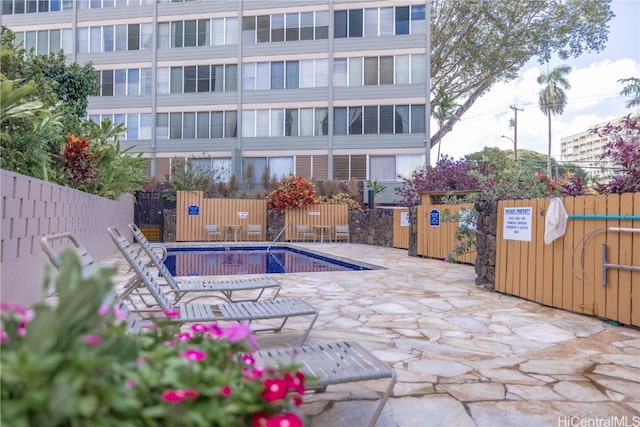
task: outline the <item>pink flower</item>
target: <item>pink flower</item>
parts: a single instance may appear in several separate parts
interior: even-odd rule
[[[255,368],[251,369],[243,368],[242,370],[244,379],[247,380],[251,381],[262,377],[264,371],[260,368]]]
[[[99,307],[98,312],[99,315],[102,316],[107,315],[105,314],[109,312],[110,306],[108,305],[104,304]]]
[[[230,326],[226,329],[224,334],[227,339],[232,343],[238,342],[245,339],[255,348],[258,346],[257,341],[249,325],[249,321],[243,321],[243,322],[236,324]]]
[[[177,390],[168,390],[164,392],[161,396],[162,400],[166,402],[173,403],[177,403],[185,399],[196,399],[199,395],[198,391],[194,389],[179,389]]]
[[[183,352],[180,353],[180,357],[181,357],[186,360],[191,361],[201,361],[206,359],[207,357],[206,353],[200,350],[194,349],[188,349]]]
[[[278,414],[271,416],[261,412],[253,414],[251,426],[254,427],[302,427],[303,425],[302,420],[296,415],[291,413],[285,414]]]
[[[249,365],[255,365],[256,362],[252,355],[247,354],[243,354],[242,357],[242,361]]]
[[[86,344],[94,346],[96,346],[100,345],[102,341],[101,337],[94,335],[86,335],[82,337],[82,341]]]
[[[217,338],[218,337],[220,337],[224,335],[224,331],[216,324],[212,324],[210,325],[209,334],[210,334]]]
[[[204,333],[208,331],[209,331],[209,327],[205,325],[201,324],[194,324],[191,326],[191,330],[196,333]]]
[[[295,377],[288,373],[285,374],[284,379],[288,384],[288,388],[295,391],[300,394],[304,394],[304,380],[305,376],[303,372],[296,372]]]
[[[227,397],[225,396],[229,396],[232,394],[232,390],[231,386],[227,385],[226,385],[222,387],[221,386],[220,393],[221,395]]]
[[[265,388],[261,395],[264,400],[271,402],[276,401],[285,398],[288,392],[289,388],[287,383],[284,379],[276,378],[267,378],[263,384]]]
[[[7,342],[8,338],[8,337],[5,331],[1,329],[0,330],[0,342],[5,343],[3,342]]]
[[[191,339],[192,337],[191,333],[187,331],[188,332],[180,333],[177,337],[179,341],[187,341]]]
[[[125,387],[127,388],[131,388],[135,386],[136,385],[134,381],[130,379],[126,379],[124,383]]]
[[[24,322],[20,322],[17,327],[17,335],[23,337],[26,335],[26,323]]]
[[[169,318],[176,318],[180,316],[180,314],[178,310],[164,310],[165,315]]]
[[[113,312],[116,319],[121,321],[126,320],[127,320],[128,316],[128,314],[118,306],[114,306],[113,308]]]

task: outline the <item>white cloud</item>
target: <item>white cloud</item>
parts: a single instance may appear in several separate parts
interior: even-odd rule
[[[541,87],[536,81],[539,74],[547,70],[539,66],[532,66],[521,70],[519,77],[514,81],[498,84],[476,102],[473,106],[444,138],[441,152],[457,159],[467,154],[481,150],[486,146],[493,146],[503,149],[513,149],[512,142],[500,135],[506,135],[513,139],[513,129],[509,129],[509,120],[514,116],[510,106],[514,104],[525,111],[518,111],[518,147],[546,153],[548,148],[548,119],[539,109],[537,104],[538,96]],[[620,95],[621,85],[617,80],[634,76],[640,76],[640,60],[621,59],[614,61],[606,60],[595,62],[584,68],[574,68],[567,77],[572,87],[567,91],[568,103],[562,116],[552,116],[552,156],[560,158],[560,138],[584,131],[600,123],[631,113],[632,110],[625,108],[626,98]],[[432,157],[434,163],[438,148],[433,148]],[[437,125],[432,121],[432,134],[437,130]]]

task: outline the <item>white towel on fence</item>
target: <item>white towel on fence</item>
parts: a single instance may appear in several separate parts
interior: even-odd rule
[[[545,227],[544,240],[545,244],[551,244],[556,239],[563,236],[565,234],[568,216],[563,204],[562,200],[556,197],[557,198],[552,198],[545,218]]]

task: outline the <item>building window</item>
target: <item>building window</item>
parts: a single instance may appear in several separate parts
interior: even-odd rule
[[[196,135],[196,116],[195,112],[184,112],[183,115],[183,132],[182,139],[194,139]]]
[[[378,106],[364,106],[364,134],[378,134]]]
[[[283,60],[278,62],[271,62],[271,89],[284,89],[284,78],[285,74],[284,69],[284,64]]]
[[[285,136],[299,136],[299,132],[298,109],[286,109],[285,114]]]
[[[424,157],[421,155],[396,155],[396,176],[403,178],[410,179],[413,173],[414,172],[423,168],[424,164]]]
[[[411,34],[425,34],[426,32],[425,9],[425,5],[411,5]]]
[[[368,38],[377,37],[378,35],[378,14],[379,8],[367,8],[364,12],[364,37]]]
[[[347,62],[347,58],[341,58],[339,59],[334,59],[333,64],[333,85],[341,87],[347,86],[347,69],[348,71]]]
[[[271,42],[284,42],[284,14],[277,14],[271,16]]]
[[[198,65],[197,68],[197,92],[199,93],[206,92],[210,92],[210,87],[211,80],[210,71],[211,67],[208,65]]]
[[[170,128],[169,139],[182,139],[182,113],[178,112],[169,114],[170,124]]]
[[[409,34],[409,6],[405,6],[401,7],[395,7],[395,35],[402,35]]]
[[[348,15],[349,20],[348,27],[348,38],[358,38],[363,36],[363,9],[350,9]]]
[[[197,81],[196,66],[185,66],[183,72],[183,77],[184,93],[196,93]]]
[[[349,135],[361,135],[363,130],[362,123],[362,107],[349,107],[348,110],[349,118],[348,116],[349,124]]]
[[[211,112],[211,127],[210,132],[211,138],[222,138],[224,135],[224,112]]]
[[[242,44],[251,44],[255,43],[256,38],[255,15],[250,17],[243,17],[242,22]]]
[[[188,20],[184,22],[184,47],[193,47],[197,46],[197,24],[196,20]]]
[[[396,156],[370,156],[369,161],[369,180],[394,181],[396,180]]]
[[[285,33],[286,37],[286,41],[299,41],[299,13],[294,13],[292,14],[286,14],[285,19],[285,26],[286,31]]]
[[[347,38],[347,17],[348,11],[344,10],[339,11],[334,11],[334,38]]]
[[[380,134],[393,134],[394,128],[394,107],[391,105],[381,105],[379,111],[379,130]]]
[[[257,35],[257,43],[266,43],[270,42],[270,15],[263,15],[261,16],[257,16],[257,29],[256,33]]]
[[[300,40],[314,40],[314,12],[305,12],[300,14]]]
[[[102,96],[113,96],[114,90],[113,70],[102,70],[101,93]]]
[[[395,105],[395,126],[394,133],[396,134],[409,133],[409,105]]]

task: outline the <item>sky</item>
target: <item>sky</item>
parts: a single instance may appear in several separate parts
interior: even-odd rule
[[[640,77],[640,0],[612,0],[611,7],[615,15],[609,22],[609,35],[606,47],[599,53],[584,54],[578,58],[569,58],[564,61],[558,59],[550,62],[550,68],[564,64],[573,67],[567,78],[572,88],[566,91],[568,102],[562,115],[552,116],[552,139],[551,156],[560,161],[560,139],[585,131],[601,123],[626,115],[636,110],[624,107],[629,98],[620,95],[623,86],[617,81],[624,78]],[[526,149],[548,154],[548,119],[538,108],[538,98],[541,87],[535,79],[547,69],[534,58],[521,69],[517,79],[507,83],[496,84],[471,107],[442,141],[441,153],[458,159],[469,153],[480,151],[485,147],[497,147],[504,150],[513,150],[513,142],[502,135],[513,139],[514,131],[509,126],[509,121],[514,115],[509,106],[514,105],[521,109],[518,113],[518,149]],[[434,146],[431,152],[432,165],[436,161],[438,147]],[[437,132],[437,123],[431,120],[431,134]]]

